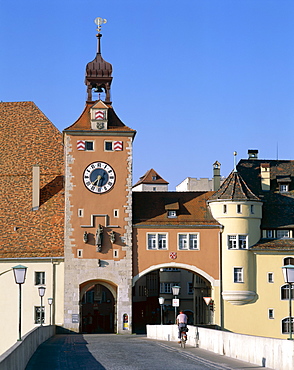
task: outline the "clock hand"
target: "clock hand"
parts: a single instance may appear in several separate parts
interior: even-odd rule
[[[97,180],[95,180],[92,182],[90,183],[93,185],[95,185],[96,182],[98,187],[99,186],[99,182],[101,178],[101,175],[98,175],[96,179]]]

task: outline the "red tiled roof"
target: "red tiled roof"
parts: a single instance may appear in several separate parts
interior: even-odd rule
[[[134,226],[156,225],[159,226],[168,226],[168,225],[177,227],[182,226],[191,226],[195,225],[210,226],[218,226],[220,225],[212,216],[209,208],[206,202],[213,193],[214,192],[133,192],[133,222]],[[168,218],[167,214],[166,205],[173,203],[178,202],[179,207],[176,218]]]
[[[63,256],[64,205],[63,184],[63,152],[62,135],[37,107],[33,102],[0,102],[0,134],[2,145],[0,167],[0,258],[37,257],[58,257]],[[32,165],[40,165],[40,206],[38,210],[32,211]]]
[[[97,130],[93,130],[91,127],[90,110],[92,107],[96,102],[90,102],[92,103],[87,102],[84,110],[78,120],[70,126],[65,129],[65,131],[90,131],[97,132]],[[108,108],[108,126],[107,131],[129,131],[135,133],[136,133],[136,131],[126,126],[119,118],[116,114],[111,105],[106,105]]]
[[[290,250],[292,253],[294,250],[294,239],[289,239],[285,238],[283,239],[262,239],[257,243],[250,248],[250,249],[255,250]]]
[[[169,183],[162,178],[154,169],[150,169],[145,173],[133,187],[134,187],[141,184],[161,184],[168,185]]]

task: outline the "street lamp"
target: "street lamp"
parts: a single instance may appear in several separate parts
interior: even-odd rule
[[[163,308],[164,300],[166,300],[162,297],[160,297],[158,298],[159,302],[159,303],[161,307],[161,326],[163,323]]]
[[[53,302],[53,298],[48,298],[48,302],[50,309],[50,324],[51,326],[52,322],[51,307]]]
[[[13,270],[16,284],[20,285],[19,286],[19,337],[18,341],[19,341],[23,340],[21,338],[21,286],[25,281],[27,267],[26,267],[22,265],[18,265],[14,267],[13,266]]]
[[[41,299],[40,315],[40,324],[42,327],[43,323],[43,312],[42,308],[43,304],[43,297],[45,294],[45,292],[46,288],[41,286],[42,287],[38,287],[39,295]]]
[[[179,295],[180,288],[181,287],[176,285],[172,287],[172,291],[174,296],[175,296],[175,299],[173,301],[173,306],[175,307],[175,324],[176,322],[177,313],[177,309],[176,307],[180,306],[179,305],[179,302],[177,298],[178,294]]]
[[[292,340],[292,312],[291,308],[292,290],[292,285],[294,282],[294,265],[289,264],[282,267],[284,276],[285,284],[286,282],[289,286],[289,338],[287,339]]]

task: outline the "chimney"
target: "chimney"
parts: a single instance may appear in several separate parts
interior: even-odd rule
[[[260,165],[260,169],[261,173],[260,172],[261,178],[261,187],[263,191],[269,191],[270,189],[270,164],[268,163],[263,163]]]
[[[258,159],[258,150],[249,149],[248,152],[248,159]]]
[[[220,187],[220,169],[221,165],[217,160],[213,165],[213,191],[217,191]]]
[[[35,165],[33,166],[32,183],[32,210],[34,211],[39,209],[40,201],[40,169],[39,165]]]

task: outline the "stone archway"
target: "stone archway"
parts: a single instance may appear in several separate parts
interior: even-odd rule
[[[117,295],[115,287],[109,283],[104,281],[90,281],[83,283],[80,287],[80,317],[81,315],[80,324],[80,332],[89,334],[100,333],[112,333],[116,332],[116,314],[115,310],[116,304],[115,305]]]

